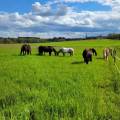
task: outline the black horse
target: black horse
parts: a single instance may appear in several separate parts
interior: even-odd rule
[[[90,49],[85,49],[82,54],[82,55],[84,59],[84,61],[87,65],[89,62],[90,61],[92,61],[92,54],[96,56],[97,56],[97,53],[95,49],[93,48],[88,48]]]
[[[57,53],[57,52],[54,47],[50,46],[39,46],[38,49],[39,55],[43,55],[44,53],[44,56],[46,52],[50,54],[49,55],[50,57],[53,51],[56,57]]]
[[[27,55],[31,54],[31,46],[28,44],[24,44],[23,46],[22,44],[20,55],[26,55],[27,53]]]

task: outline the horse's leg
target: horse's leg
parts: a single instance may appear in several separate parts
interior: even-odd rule
[[[25,55],[29,54],[27,52],[29,51],[25,50]]]
[[[72,54],[74,53],[70,52],[70,56],[74,55]]]
[[[28,56],[30,53],[29,49],[27,52]]]
[[[65,53],[63,51],[63,56],[65,56]]]
[[[105,56],[105,60],[107,61],[108,60],[108,56]]]
[[[73,55],[73,50],[71,53],[72,57]]]
[[[31,50],[29,50],[29,55],[31,55]]]
[[[25,55],[25,50],[23,50],[23,55]]]
[[[45,55],[43,51],[41,53],[42,56],[44,54]]]
[[[88,64],[88,61],[86,57],[84,57],[84,63]]]
[[[108,55],[106,59],[108,62]]]
[[[27,49],[26,53],[28,56],[29,53]]]
[[[86,62],[86,58],[84,58],[84,62]]]
[[[57,52],[55,52],[55,56],[57,56]]]
[[[41,52],[40,50],[39,55],[41,55],[42,57],[43,53],[42,50]]]
[[[24,54],[25,56],[27,52],[27,51],[25,49]]]
[[[92,61],[92,56],[90,56],[90,61]]]
[[[57,56],[59,56],[59,52],[57,52]]]
[[[22,48],[20,54],[21,56],[22,54]]]
[[[55,56],[56,56],[56,52],[53,51]]]
[[[85,61],[87,65],[89,61],[87,57]]]
[[[51,52],[49,52],[49,56],[51,56]]]

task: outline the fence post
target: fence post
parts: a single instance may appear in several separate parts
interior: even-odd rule
[[[113,50],[113,54],[114,64],[116,63],[116,49],[114,48]]]

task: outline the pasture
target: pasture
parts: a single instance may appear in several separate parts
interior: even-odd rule
[[[81,41],[61,42],[49,43],[31,44],[32,48],[32,55],[19,56],[21,44],[0,44],[0,120],[120,120],[120,75],[115,66],[112,57],[110,57],[108,62],[102,59],[103,55],[103,47],[117,47],[117,54],[120,58],[120,41],[106,40],[91,40],[89,41]],[[63,58],[62,54],[59,56],[50,56],[47,54],[44,56],[38,56],[37,53],[38,53],[37,48],[40,45],[50,45],[55,46],[56,49],[63,46],[66,47],[73,47],[75,51],[74,56],[65,55]],[[93,47],[97,50],[98,56],[93,56],[93,62],[90,62],[88,65],[83,63],[82,52],[86,47]],[[118,60],[115,62],[120,69],[120,61]]]

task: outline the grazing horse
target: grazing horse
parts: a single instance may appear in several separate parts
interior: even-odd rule
[[[56,56],[57,54],[57,52],[54,47],[50,46],[39,46],[38,49],[39,55],[43,55],[44,53],[44,56],[46,52],[50,54],[49,55],[50,57],[53,51]]]
[[[93,55],[97,56],[97,53],[95,49],[93,48],[88,49],[91,51],[92,51]]]
[[[63,53],[63,56],[65,56],[65,53],[69,53],[71,57],[72,55],[73,57],[74,51],[74,49],[72,48],[60,48],[57,54],[58,55],[60,54],[58,53]]]
[[[96,56],[97,56],[97,53],[95,49],[93,48],[88,48],[90,49],[85,49],[82,54],[82,55],[84,59],[84,61],[87,65],[89,62],[90,61],[92,61],[92,54]]]
[[[109,55],[112,55],[112,49],[108,48],[104,48],[103,53],[103,57],[107,62],[108,60]]]
[[[26,55],[27,53],[27,55],[31,54],[31,46],[28,44],[24,44],[23,46],[22,44],[20,55]]]

